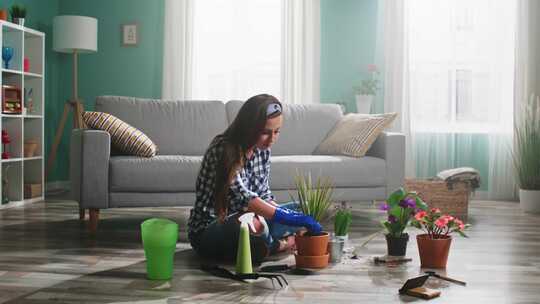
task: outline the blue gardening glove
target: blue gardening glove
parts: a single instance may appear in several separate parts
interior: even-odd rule
[[[306,227],[310,231],[314,233],[320,233],[322,230],[322,226],[313,218],[311,216],[305,215],[302,213],[287,209],[278,207],[275,211],[274,216],[272,220],[281,224],[290,225],[288,226]]]

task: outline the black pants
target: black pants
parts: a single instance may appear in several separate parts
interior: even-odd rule
[[[204,230],[190,236],[190,242],[195,251],[201,256],[208,258],[220,260],[233,261],[236,259],[240,228],[238,218],[241,214],[237,213],[226,217],[224,224],[216,221],[207,226]],[[295,233],[300,227],[293,227],[271,222],[267,220],[269,230],[267,234],[257,235],[250,234],[250,243],[253,262],[260,262],[268,255],[276,252],[279,248],[279,239]],[[291,202],[281,205],[282,208],[297,210],[299,207],[297,202]]]
[[[225,261],[233,261],[236,259],[240,228],[238,221],[239,214],[226,218],[224,223],[217,222],[210,225],[205,229],[199,233],[190,236],[190,241],[192,246],[198,255],[207,258]],[[254,235],[250,233],[250,244],[253,262],[259,263],[275,249],[268,246],[263,236],[259,235]]]

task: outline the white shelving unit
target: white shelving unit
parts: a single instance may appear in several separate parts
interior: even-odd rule
[[[2,47],[9,46],[14,49],[14,56],[9,62],[9,69],[4,68],[4,61],[2,60],[0,80],[1,85],[11,85],[21,89],[23,104],[27,111],[22,114],[7,114],[0,111],[0,129],[7,131],[11,141],[6,150],[10,155],[10,159],[1,159],[0,182],[1,203],[6,195],[9,200],[7,204],[0,204],[1,209],[19,206],[44,200],[44,80],[45,50],[45,33],[0,20],[0,42]],[[37,142],[39,146],[32,157],[24,157],[24,143],[29,140]],[[42,190],[33,197],[25,196],[25,185],[38,185]],[[24,58],[29,58],[29,71],[24,71]],[[28,93],[32,89],[31,97],[33,106],[31,113],[28,106],[30,100]],[[5,181],[7,181],[7,186],[4,190]],[[4,96],[0,94],[0,102]],[[2,144],[2,153],[4,148]]]

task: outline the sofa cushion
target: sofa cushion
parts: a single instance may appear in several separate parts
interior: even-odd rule
[[[101,112],[94,112],[88,111],[83,113],[83,119],[85,123],[89,128],[101,130],[108,132],[110,135],[111,144],[120,151],[127,154],[144,157],[152,157],[156,155],[157,147],[149,137],[139,130],[110,114]]]
[[[341,188],[354,187],[363,187],[384,186],[386,183],[386,163],[384,159],[368,156],[360,158],[356,158],[345,156],[309,155],[293,155],[289,156],[271,156],[271,190],[294,189],[294,176],[297,171],[305,173],[311,172],[312,177],[315,179],[319,176],[325,177],[326,176],[330,177],[333,182],[334,186]]]
[[[344,116],[336,125],[325,140],[320,144],[314,154],[337,155],[345,155],[355,157],[363,157],[382,131],[390,125],[396,117],[398,113],[372,114],[361,114],[351,113]]]
[[[152,158],[144,158],[132,156],[114,156],[110,158],[109,177],[111,192],[191,192],[195,191],[195,182],[202,160],[202,156],[158,155]]]
[[[308,155],[313,153],[317,147],[326,137],[343,115],[340,106],[335,104],[312,104],[308,105],[294,104],[283,104],[284,120],[279,139],[272,148],[272,155]],[[234,100],[226,103],[226,110],[229,123],[233,121],[243,102]]]
[[[159,148],[158,154],[167,155],[203,155],[212,138],[225,130],[228,124],[224,104],[219,101],[165,101],[161,100],[114,96],[101,96],[96,99],[96,111],[109,113],[137,128],[150,137]]]

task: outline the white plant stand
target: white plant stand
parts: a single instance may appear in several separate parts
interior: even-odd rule
[[[1,160],[0,180],[7,180],[7,188],[3,190],[0,182],[0,193],[6,192],[9,203],[0,205],[0,209],[15,207],[44,200],[44,90],[45,34],[41,32],[5,21],[0,20],[0,43],[2,47],[9,46],[14,49],[14,54],[9,63],[9,69],[5,69],[2,61],[0,80],[1,84],[15,86],[21,89],[21,95],[24,107],[28,105],[31,98],[32,104],[32,109],[24,108],[22,114],[9,114],[0,112],[0,129],[8,132],[11,141],[6,150],[10,153],[10,158]],[[24,141],[35,141],[39,145],[33,156],[24,156]],[[25,185],[33,185],[41,190],[32,196],[25,195]],[[24,57],[29,60],[29,70],[24,72]],[[24,93],[32,90],[31,97]]]
[[[356,99],[357,113],[361,113],[368,114],[370,113],[374,95],[356,95],[355,98]]]
[[[540,190],[526,190],[520,189],[519,192],[520,206],[523,211],[529,213],[540,213]]]

